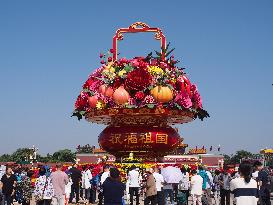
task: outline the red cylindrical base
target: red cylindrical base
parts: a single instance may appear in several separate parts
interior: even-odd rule
[[[134,156],[144,158],[154,158],[161,157],[175,150],[182,140],[176,130],[169,126],[165,127],[141,126],[126,126],[109,126],[103,130],[99,137],[99,143],[102,148],[111,154],[117,157],[128,157],[131,152],[134,153]]]

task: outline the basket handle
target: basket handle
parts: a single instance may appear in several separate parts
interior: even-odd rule
[[[162,60],[165,60],[165,56],[163,52],[162,48],[166,49],[166,38],[162,32],[161,29],[157,28],[152,28],[147,25],[147,24],[141,22],[137,22],[126,28],[121,28],[117,30],[115,35],[113,37],[113,45],[112,50],[113,48],[113,59],[115,62],[118,58],[118,54],[117,41],[119,41],[123,40],[123,33],[129,33],[148,32],[154,32],[155,34],[155,39],[161,41],[161,46]]]

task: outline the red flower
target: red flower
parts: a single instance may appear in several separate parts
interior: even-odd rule
[[[104,56],[101,52],[99,57],[102,58],[104,57],[102,56]]]
[[[122,81],[121,78],[116,78],[113,84],[113,88],[116,89],[122,85]]]
[[[101,64],[105,64],[105,61],[103,60],[100,61]]]
[[[144,93],[139,91],[139,93],[138,91],[135,95],[135,98],[138,100],[142,100],[145,96],[145,94]]]
[[[108,57],[108,62],[111,62],[112,61],[112,57]]]
[[[125,81],[125,86],[129,89],[137,91],[143,90],[149,86],[151,82],[152,77],[151,76],[147,71],[142,68],[138,68],[128,73],[127,77]]]
[[[110,53],[113,53],[114,51],[114,49],[110,49]]]
[[[75,103],[75,110],[86,110],[84,109],[88,106],[88,102],[87,98],[83,97],[80,95],[79,95]]]

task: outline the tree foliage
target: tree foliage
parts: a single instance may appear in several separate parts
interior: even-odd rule
[[[254,154],[250,152],[244,150],[240,150],[235,153],[235,154],[230,156],[225,154],[224,157],[225,164],[238,164],[242,161],[240,160],[247,159],[251,159],[256,158],[260,155],[256,154]]]
[[[20,148],[16,150],[11,156],[11,160],[15,162],[19,162],[26,161],[28,160],[30,155],[32,154],[32,150],[28,148]]]
[[[0,156],[0,162],[11,162],[12,161],[11,157],[12,156],[8,154],[4,154]]]
[[[75,162],[76,158],[76,154],[70,150],[68,149],[63,149],[65,150],[60,150],[54,153],[53,154],[51,160],[53,162]]]
[[[76,154],[70,150],[68,149],[63,149],[65,150],[60,150],[51,155],[51,154],[48,153],[46,156],[44,156],[37,154],[36,159],[39,162],[45,163],[50,162],[75,162],[76,158]],[[29,157],[32,153],[32,150],[28,148],[20,148],[10,155],[8,154],[4,154],[1,156],[0,157],[0,162],[15,162],[20,163],[24,161],[29,161]]]

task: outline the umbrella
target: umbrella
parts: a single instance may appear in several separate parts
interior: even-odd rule
[[[162,176],[163,175],[165,182],[170,183],[179,183],[180,180],[182,180],[182,173],[180,169],[176,167],[169,166],[165,168],[164,167],[161,171]]]

